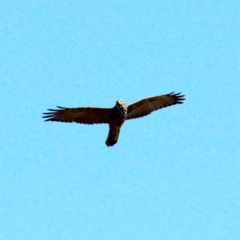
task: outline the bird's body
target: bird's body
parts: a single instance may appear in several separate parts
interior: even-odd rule
[[[106,145],[108,146],[112,146],[117,142],[120,131],[120,129],[127,117],[127,107],[125,103],[121,100],[118,100],[116,103],[115,107],[110,111],[109,118],[109,131],[108,136],[106,141]]]
[[[48,118],[45,121],[73,122],[87,124],[104,123],[109,124],[109,131],[106,143],[107,146],[112,146],[117,143],[121,127],[125,120],[142,117],[147,115],[156,110],[169,106],[176,104],[182,104],[184,99],[182,95],[173,93],[169,93],[169,94],[158,96],[146,98],[132,104],[127,105],[121,100],[117,100],[116,105],[112,108],[81,107],[79,108],[69,108],[57,107],[60,109],[47,109],[50,111],[45,114],[44,118]]]

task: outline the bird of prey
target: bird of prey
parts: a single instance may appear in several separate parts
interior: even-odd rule
[[[72,122],[87,124],[93,124],[102,123],[109,124],[109,132],[106,141],[106,146],[112,146],[117,143],[121,127],[125,120],[128,120],[145,116],[149,114],[153,111],[166,107],[177,104],[182,104],[185,99],[181,93],[176,93],[172,92],[164,95],[144,98],[139,101],[133,103],[127,106],[122,100],[116,100],[116,105],[112,108],[85,107],[72,108],[68,108],[62,107],[57,106],[58,109],[48,109],[48,112],[42,114],[46,114],[42,117],[47,119],[44,121]]]

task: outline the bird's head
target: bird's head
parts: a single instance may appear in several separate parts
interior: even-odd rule
[[[120,99],[116,101],[116,105],[123,105],[124,104],[123,100]]]
[[[119,109],[125,108],[126,106],[127,105],[123,102],[124,101],[120,99],[116,101],[116,107]]]

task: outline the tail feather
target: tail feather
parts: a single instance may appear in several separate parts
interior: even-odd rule
[[[107,137],[106,141],[106,145],[108,146],[112,146],[117,143],[120,131],[120,129],[116,129],[117,128],[113,129],[109,129],[108,137]]]

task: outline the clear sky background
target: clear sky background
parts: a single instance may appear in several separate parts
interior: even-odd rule
[[[240,0],[201,0],[133,1],[129,0],[101,1],[54,1],[48,0],[8,1],[2,0],[0,4],[0,102],[1,106],[0,123],[0,239],[7,240],[49,239],[112,240],[222,240],[240,240],[240,99]],[[117,99],[122,99],[128,104],[148,96],[165,94],[174,91],[186,94],[186,103],[159,110],[144,118],[128,121],[123,125],[118,143],[113,147],[106,147],[105,142],[108,131],[108,125],[86,125],[49,122],[44,123],[41,113],[57,105],[68,107],[88,106],[113,107]]]

